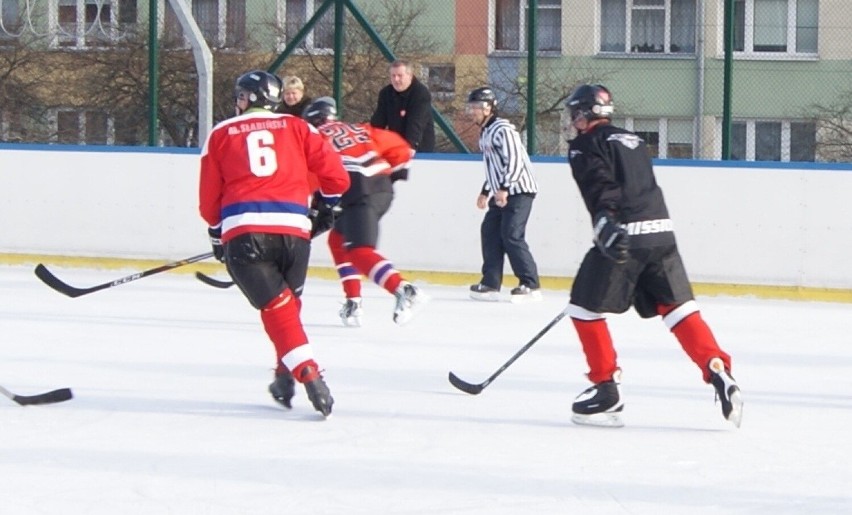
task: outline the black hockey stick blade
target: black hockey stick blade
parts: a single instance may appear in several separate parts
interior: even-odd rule
[[[62,402],[69,400],[73,398],[73,394],[70,388],[63,388],[39,394],[27,396],[14,394],[0,385],[0,393],[9,398],[20,405],[29,405],[50,404]]]
[[[35,268],[34,272],[37,277],[48,286],[58,292],[70,297],[74,298],[94,292],[128,283],[148,276],[163,272],[192,263],[213,257],[213,252],[208,252],[162,265],[154,268],[132,274],[116,280],[109,282],[86,288],[79,288],[69,285],[58,278],[48,269],[42,264],[38,264]]]
[[[104,285],[100,285],[89,288],[76,288],[60,280],[48,269],[42,264],[38,264],[35,268],[34,272],[37,277],[48,286],[56,291],[72,298],[75,298],[101,289],[108,288],[110,284]]]
[[[231,281],[225,281],[219,280],[197,271],[194,276],[200,281],[210,286],[224,289],[232,287],[235,283]]]
[[[554,326],[567,315],[570,309],[570,303],[528,342],[489,377],[481,383],[477,384],[469,383],[460,379],[452,372],[449,373],[449,381],[453,386],[462,391],[472,395],[476,395],[482,392],[486,387],[509,367],[513,363],[527,351],[543,336]]]
[[[488,385],[489,381],[479,384],[475,384],[469,383],[461,379],[452,372],[449,372],[449,382],[458,389],[466,393],[473,395],[478,395]]]

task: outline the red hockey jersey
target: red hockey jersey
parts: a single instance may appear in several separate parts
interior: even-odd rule
[[[341,155],[344,166],[350,174],[351,186],[344,196],[344,204],[357,201],[362,196],[381,191],[392,191],[391,173],[397,172],[397,176],[405,177],[415,152],[410,146],[407,141],[395,132],[379,128],[366,124],[332,121],[323,125],[318,129]]]
[[[227,241],[243,233],[253,232],[297,235],[309,239],[311,224],[308,216],[311,194],[318,189],[325,197],[339,197],[349,188],[350,180],[339,155],[315,129],[301,119],[293,116],[251,109],[245,113],[217,124],[211,131],[202,149],[200,170],[199,209],[202,217],[211,227],[222,225],[222,240]]]

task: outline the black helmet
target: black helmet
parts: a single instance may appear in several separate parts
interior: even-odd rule
[[[607,88],[599,84],[592,85],[584,84],[576,88],[565,102],[565,106],[570,110],[572,120],[575,120],[578,116],[582,116],[588,120],[592,120],[602,118],[610,119],[614,110],[611,93]]]
[[[483,86],[473,90],[469,93],[467,103],[478,102],[483,102],[488,104],[493,107],[496,102],[496,96],[494,92],[491,88],[487,86]]]
[[[304,110],[302,114],[302,118],[315,127],[320,127],[328,121],[336,120],[337,116],[336,102],[333,98],[325,96],[318,98],[309,104]]]
[[[274,111],[277,106],[282,102],[283,85],[281,79],[275,75],[261,70],[253,70],[242,75],[237,79],[235,89],[235,98],[239,98],[243,94],[248,101],[249,106]]]

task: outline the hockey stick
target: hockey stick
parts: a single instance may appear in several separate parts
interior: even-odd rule
[[[200,281],[210,286],[224,289],[232,287],[235,283],[231,281],[225,281],[219,280],[197,271],[194,276]]]
[[[28,396],[18,395],[11,392],[0,385],[0,393],[12,400],[20,405],[32,405],[56,403],[66,401],[73,398],[72,391],[68,388],[63,388],[35,395]]]
[[[117,286],[159,273],[192,263],[213,257],[213,253],[209,252],[166,264],[140,272],[109,282],[86,288],[77,288],[69,285],[59,279],[42,264],[38,264],[35,269],[35,275],[47,285],[57,291],[70,297],[74,298],[105,289]]]
[[[496,371],[482,383],[476,384],[469,383],[456,376],[453,372],[449,372],[449,382],[458,389],[466,393],[473,395],[477,395],[522,355],[528,350],[545,334],[568,314],[570,303],[552,320],[527,343]]]

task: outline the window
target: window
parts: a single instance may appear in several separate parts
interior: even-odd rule
[[[97,110],[61,110],[56,112],[56,142],[66,144],[106,144],[111,143],[112,125],[109,118],[105,112]]]
[[[0,0],[0,41],[13,38],[20,33],[21,21],[18,0]]]
[[[687,159],[693,159],[693,119],[671,119],[665,118],[657,119],[627,118],[625,119],[614,119],[612,123],[632,131],[644,140],[652,158]]]
[[[696,0],[600,0],[600,52],[607,52],[645,54],[643,53],[690,54],[695,53]]]
[[[428,86],[433,98],[443,100],[452,100],[455,95],[455,66],[451,64],[444,65],[428,65]]]
[[[494,51],[527,51],[527,30],[528,2],[524,0],[492,0],[494,16]],[[562,29],[562,17],[561,0],[538,0],[536,43],[538,51],[555,52],[561,51]]]
[[[191,14],[208,45],[213,48],[235,48],[242,49],[246,47],[246,0],[191,0]],[[165,17],[165,32],[170,41],[178,41],[180,45],[187,44],[184,40],[184,33],[179,20],[168,0]]]
[[[735,160],[812,162],[816,160],[816,124],[812,122],[800,121],[754,120],[740,120],[732,122],[731,141],[731,159]],[[721,135],[721,120],[719,128]]]
[[[317,10],[323,4],[323,0],[286,0],[285,13],[285,37],[287,41],[291,40],[305,25]],[[333,49],[334,31],[333,9],[328,9],[308,34],[300,43],[298,48],[302,49],[323,50],[329,50]]]
[[[748,54],[774,53],[779,54],[816,54],[818,50],[818,0],[734,0],[734,50]]]
[[[56,28],[55,32],[57,36],[54,45],[81,48],[106,45],[117,40],[120,34],[119,29],[128,24],[136,24],[137,0],[57,0],[57,9],[54,24]],[[3,1],[5,18],[5,5],[11,2]]]

